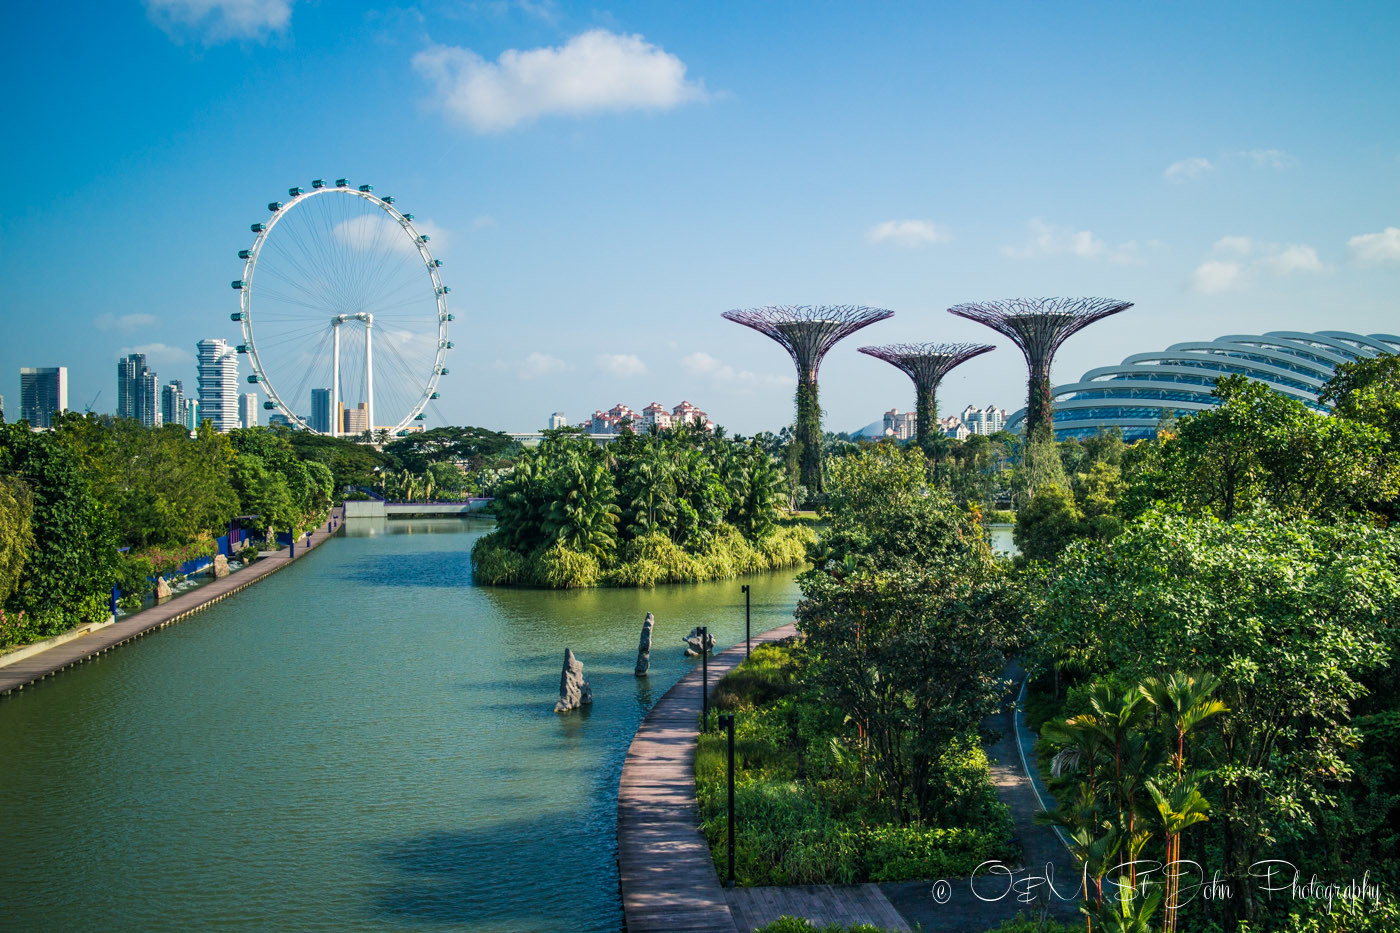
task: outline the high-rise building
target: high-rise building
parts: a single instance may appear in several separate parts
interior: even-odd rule
[[[117,406],[115,414],[118,418],[129,419],[137,419],[137,376],[146,370],[146,359],[144,354],[132,353],[120,359],[117,365]]]
[[[549,429],[559,429],[567,426],[567,420],[564,412],[555,412],[551,414],[549,421]]]
[[[983,409],[978,409],[973,406],[969,405],[963,411],[961,418],[971,433],[981,435],[991,435],[1003,430],[1007,417],[1006,410],[997,408],[992,404]]]
[[[366,433],[369,429],[369,415],[366,403],[359,403],[357,407],[353,409],[345,408],[343,412],[342,434],[348,435],[352,437],[358,437]]]
[[[189,430],[193,432],[198,430],[200,423],[200,404],[198,398],[187,398],[185,402],[186,419],[185,423]]]
[[[67,410],[67,367],[43,367],[39,368],[21,367],[20,372],[21,394],[21,418],[28,421],[32,427],[50,428],[54,414]]]
[[[163,424],[176,424],[188,426],[189,422],[188,403],[184,396],[182,380],[173,380],[162,388],[161,395],[161,416]]]
[[[211,338],[198,341],[198,373],[200,418],[211,422],[216,432],[225,433],[238,427],[238,360],[236,350],[224,340]]]
[[[254,393],[244,393],[239,396],[239,419],[241,427],[250,428],[258,425],[258,396]]]
[[[333,415],[331,405],[332,393],[330,388],[313,388],[311,392],[311,411],[310,426],[313,431],[323,434],[330,434],[333,422]]]
[[[138,418],[144,426],[150,428],[159,427],[163,422],[160,407],[160,389],[158,376],[156,372],[147,370],[138,377],[137,392],[137,404]]]
[[[4,418],[4,396],[0,394],[0,422],[3,422]]]

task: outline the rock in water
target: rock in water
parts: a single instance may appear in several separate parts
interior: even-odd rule
[[[220,578],[227,577],[230,573],[227,556],[222,554],[218,554],[214,557],[212,566],[214,578]]]
[[[583,675],[583,663],[577,660],[570,649],[566,648],[561,678],[558,702],[555,707],[555,713],[567,712],[592,702],[590,685]]]
[[[157,601],[160,602],[171,598],[173,594],[172,590],[167,580],[163,576],[157,578],[155,592]]]
[[[699,657],[703,651],[712,653],[715,643],[713,634],[705,634],[703,648],[701,644],[701,628],[697,626],[687,635],[682,638],[687,645],[686,656]]]
[[[649,668],[649,662],[654,621],[653,613],[647,612],[641,632],[637,657],[634,673],[638,677],[648,676]]]

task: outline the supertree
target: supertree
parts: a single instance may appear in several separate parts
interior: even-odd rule
[[[798,444],[801,483],[814,493],[822,490],[821,457],[822,445],[821,412],[818,393],[818,372],[822,359],[836,343],[862,328],[893,316],[893,311],[865,307],[843,306],[774,306],[724,312],[722,317],[756,330],[782,345],[789,353],[797,368],[795,440]]]
[[[1029,372],[1025,435],[1027,439],[1053,438],[1052,423],[1053,417],[1050,372],[1054,355],[1066,339],[1089,324],[1132,307],[1132,302],[1100,298],[1044,298],[1040,299],[1015,299],[961,304],[948,309],[952,314],[981,323],[1005,335],[1018,345],[1026,360]]]
[[[976,356],[993,350],[994,346],[965,343],[898,344],[858,348],[860,352],[884,360],[904,372],[913,380],[916,390],[916,441],[921,447],[926,444],[937,415],[936,390],[942,379],[955,367]]]

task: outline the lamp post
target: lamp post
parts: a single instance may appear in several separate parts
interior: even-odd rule
[[[702,716],[701,731],[708,731],[708,651],[707,647],[708,627],[703,625],[700,629],[700,638],[702,662]]]
[[[750,585],[742,585],[741,589],[745,597],[746,627],[746,658],[751,654],[750,609],[750,602],[751,596],[750,589]]]
[[[735,719],[732,713],[719,715],[720,725],[726,729],[727,735],[728,816],[727,822],[728,836],[728,871],[727,886],[732,887],[736,886],[735,863],[735,782],[734,731]]]

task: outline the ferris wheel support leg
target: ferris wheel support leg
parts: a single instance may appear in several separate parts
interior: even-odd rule
[[[331,385],[330,418],[329,435],[336,438],[340,433],[340,354],[340,338],[341,320],[333,317],[332,321],[333,339],[333,352]]]
[[[364,318],[366,331],[365,336],[366,343],[365,360],[367,407],[367,426],[372,438],[375,430],[374,423],[374,391],[372,373],[372,336],[373,314],[366,314]]]

